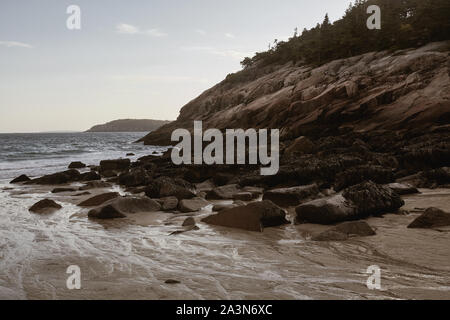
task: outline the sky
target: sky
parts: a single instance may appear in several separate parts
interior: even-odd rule
[[[292,36],[296,27],[301,30],[315,26],[327,12],[332,21],[342,18],[350,0],[114,0],[0,0],[0,132],[84,131],[94,125],[125,118],[175,120],[181,107],[232,73],[241,69],[240,62],[243,58],[265,50],[274,39],[285,40]],[[66,21],[73,15],[66,10],[71,4],[80,7],[80,29],[70,30]]]

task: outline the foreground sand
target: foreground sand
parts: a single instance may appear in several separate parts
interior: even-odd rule
[[[376,237],[358,238],[343,242],[313,242],[308,239],[325,227],[315,225],[287,226],[279,228],[267,228],[263,234],[224,228],[218,228],[199,223],[200,230],[169,236],[171,232],[178,230],[186,215],[163,213],[140,214],[126,219],[99,223],[87,219],[87,211],[75,206],[83,198],[72,198],[65,194],[55,196],[48,193],[51,188],[32,189],[27,186],[4,191],[5,184],[1,185],[0,201],[4,208],[0,212],[0,299],[43,299],[387,299],[450,299],[450,228],[435,230],[412,230],[405,227],[421,213],[416,208],[436,207],[450,211],[450,189],[422,190],[422,194],[405,197],[405,209],[414,213],[407,215],[387,215],[383,218],[372,218],[367,221],[377,232]],[[32,215],[27,211],[28,207],[43,197],[52,197],[63,205],[63,209],[49,216]],[[371,265],[380,265],[382,272],[382,290],[370,290],[366,287],[367,269]],[[81,290],[68,290],[66,268],[72,264],[81,267]],[[210,206],[195,217],[196,221],[212,212]],[[167,279],[179,280],[180,284],[164,284]]]

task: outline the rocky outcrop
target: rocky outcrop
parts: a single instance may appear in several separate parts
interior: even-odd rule
[[[88,215],[90,218],[103,219],[110,219],[121,218],[125,217],[129,214],[141,213],[150,212],[158,212],[161,208],[160,204],[154,200],[144,197],[119,197],[105,203],[100,207],[89,211]]]
[[[107,192],[109,193],[105,193],[97,195],[86,200],[80,203],[79,206],[84,207],[92,207],[100,205],[112,199],[119,197],[119,193],[115,192]]]
[[[109,122],[105,124],[99,125],[94,126],[86,132],[147,132],[152,131],[157,129],[163,125],[169,123],[169,121],[156,120],[146,119],[123,119],[121,120],[117,120]]]
[[[187,188],[188,183],[180,179],[174,179],[167,177],[159,177],[150,183],[145,190],[145,193],[148,197],[153,198],[175,197],[179,200],[195,198],[195,194]]]
[[[83,163],[79,161],[74,161],[76,162],[71,162],[68,167],[70,169],[81,169],[86,167],[86,164]]]
[[[414,220],[407,228],[426,228],[424,229],[440,227],[450,226],[450,213],[449,213],[437,208],[428,208],[422,215]]]
[[[29,208],[29,211],[33,213],[44,214],[45,214],[53,212],[62,208],[63,207],[55,202],[55,201],[47,199],[44,199],[39,201]]]
[[[201,220],[204,222],[213,225],[242,229],[252,231],[262,232],[264,227],[274,227],[289,223],[285,217],[285,211],[280,208],[270,201],[263,201],[259,202],[254,202],[245,206],[241,206],[219,212],[218,214],[212,215]]]
[[[20,176],[16,178],[9,182],[12,184],[17,183],[26,182],[32,180],[26,175],[20,175]]]

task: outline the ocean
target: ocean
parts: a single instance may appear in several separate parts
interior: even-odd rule
[[[80,161],[88,165],[98,165],[101,160],[126,157],[126,153],[134,153],[136,156],[129,157],[132,161],[142,156],[154,153],[159,154],[167,149],[163,147],[148,146],[134,142],[147,134],[147,132],[119,133],[79,133],[34,133],[0,134],[0,179],[11,179],[23,174],[33,177],[65,170],[71,161]]]

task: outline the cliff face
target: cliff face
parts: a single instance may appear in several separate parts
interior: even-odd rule
[[[94,126],[86,132],[142,132],[151,131],[155,130],[170,122],[168,121],[155,120],[139,119],[126,119],[122,120],[117,120],[109,122],[105,124]]]
[[[192,129],[194,120],[203,120],[203,129],[212,128],[224,129],[231,128],[267,128],[280,129],[282,141],[288,141],[301,136],[307,136],[313,139],[352,131],[356,132],[391,131],[423,133],[448,129],[450,121],[450,41],[431,43],[421,48],[391,52],[386,51],[369,53],[346,59],[336,60],[319,67],[315,67],[290,63],[283,65],[273,65],[262,68],[254,66],[232,75],[183,107],[177,120],[162,127],[143,138],[144,144],[165,145],[172,144],[170,138],[172,131],[178,128]]]

